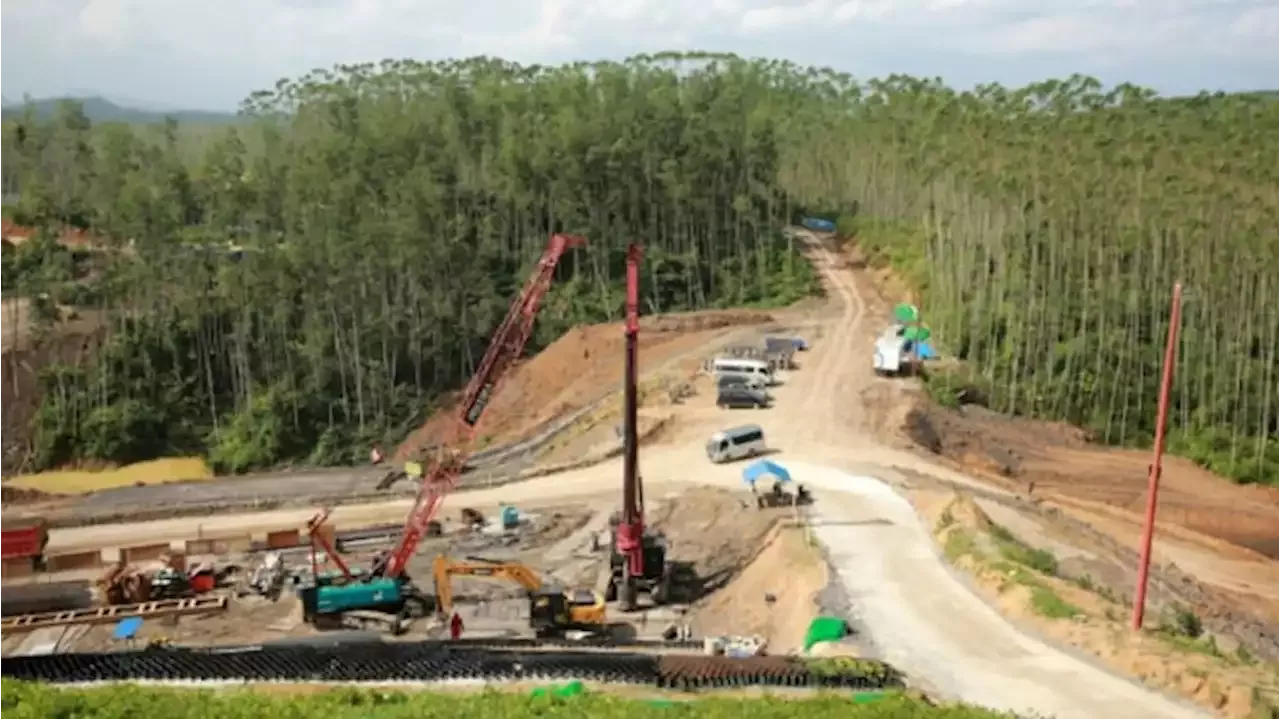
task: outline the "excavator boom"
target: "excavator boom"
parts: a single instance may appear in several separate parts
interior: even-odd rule
[[[606,606],[604,597],[593,591],[579,590],[569,592],[546,586],[535,570],[522,563],[473,559],[469,561],[454,561],[443,555],[438,555],[433,562],[433,576],[436,594],[436,611],[443,618],[453,613],[452,577],[458,576],[485,577],[513,582],[524,589],[530,600],[530,622],[538,629],[543,631],[575,628],[597,628],[606,624]]]
[[[553,233],[532,275],[500,325],[478,367],[465,389],[451,433],[425,472],[415,503],[406,521],[400,542],[384,563],[374,571],[392,579],[401,575],[447,495],[454,487],[470,454],[470,448],[487,407],[496,394],[508,370],[522,352],[529,338],[534,321],[550,285],[555,269],[567,249],[584,245],[586,241],[583,237]]]
[[[443,555],[438,555],[433,563],[433,577],[435,586],[437,610],[441,615],[447,615],[453,611],[452,585],[452,576],[468,576],[500,579],[515,583],[530,593],[538,592],[542,586],[541,578],[528,566],[513,562],[496,562],[482,561],[456,562]]]

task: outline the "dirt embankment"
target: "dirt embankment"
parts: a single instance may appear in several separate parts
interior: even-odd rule
[[[1272,711],[1276,698],[1276,664],[1260,660],[1232,636],[1202,632],[1193,615],[1168,610],[1150,612],[1145,631],[1135,634],[1127,629],[1129,601],[1093,575],[1068,576],[1062,556],[1054,553],[1055,541],[1041,533],[1034,524],[1023,525],[1016,515],[1000,512],[1000,521],[995,521],[982,504],[964,493],[916,492],[912,499],[932,526],[942,552],[949,561],[972,577],[980,593],[1006,616],[1028,624],[1053,639],[1085,650],[1120,672],[1137,677],[1150,686],[1182,696],[1222,716],[1245,718]],[[1071,561],[1105,565],[1106,559],[1072,548],[1062,548]]]
[[[967,406],[958,411],[947,410],[919,398],[907,416],[902,431],[922,446],[963,466],[966,470],[996,480],[1005,487],[1041,497],[1059,497],[1082,508],[1104,511],[1108,506],[1136,516],[1145,510],[1150,452],[1100,447],[1089,443],[1083,430],[1061,423],[1008,418],[977,406]],[[1181,528],[1245,548],[1272,559],[1276,558],[1280,521],[1276,488],[1236,485],[1181,458],[1166,456],[1162,472],[1158,522],[1174,531]]]
[[[592,403],[621,386],[625,340],[621,323],[575,327],[535,356],[520,363],[511,371],[489,408],[479,430],[480,445],[504,444],[522,439],[546,422]],[[745,311],[718,311],[647,317],[642,319],[639,341],[639,362],[646,371],[668,365],[708,343],[727,330],[737,327],[770,323],[773,317],[767,312]],[[397,461],[402,461],[443,440],[455,419],[456,407],[451,406],[434,415],[401,444],[394,455]]]

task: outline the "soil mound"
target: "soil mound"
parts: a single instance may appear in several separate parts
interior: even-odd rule
[[[509,374],[487,411],[479,432],[487,444],[503,444],[529,437],[541,425],[599,399],[621,384],[625,341],[622,323],[579,326],[571,329],[538,354],[517,364]],[[771,314],[755,311],[717,311],[675,315],[658,315],[642,319],[639,343],[641,370],[653,369],[709,341],[716,333],[735,327],[773,322]],[[457,399],[455,394],[442,411],[436,413],[401,444],[394,456],[397,461],[402,461],[443,440],[454,419]]]

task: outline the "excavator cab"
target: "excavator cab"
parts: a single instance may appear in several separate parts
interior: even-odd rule
[[[588,590],[572,590],[566,591],[558,588],[548,587],[530,593],[530,625],[539,636],[559,633],[569,629],[580,629],[590,631],[597,631],[606,624],[606,605],[603,597],[598,593]]]
[[[562,592],[554,591],[540,591],[530,595],[530,626],[538,636],[542,636],[558,632],[569,623],[569,607],[566,597]]]

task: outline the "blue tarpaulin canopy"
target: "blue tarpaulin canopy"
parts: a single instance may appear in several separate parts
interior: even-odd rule
[[[749,485],[754,485],[756,481],[764,477],[771,476],[784,483],[791,481],[789,471],[777,463],[770,460],[759,460],[747,466],[743,471],[744,482]]]
[[[129,617],[118,622],[113,632],[113,640],[124,640],[133,639],[143,624],[143,618],[139,617]]]

